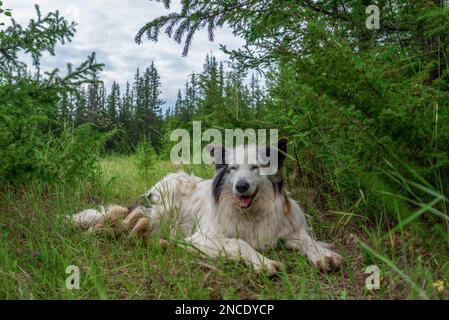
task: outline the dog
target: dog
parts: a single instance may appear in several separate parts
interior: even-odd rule
[[[286,247],[297,251],[308,258],[320,270],[326,271],[339,268],[343,260],[342,256],[330,249],[330,245],[314,239],[311,234],[303,212],[298,202],[291,198],[282,177],[282,169],[287,150],[287,139],[280,139],[276,146],[267,148],[266,153],[277,152],[278,165],[275,173],[270,175],[261,175],[262,165],[256,161],[239,163],[236,156],[240,152],[245,155],[245,159],[256,159],[260,151],[256,145],[241,145],[229,150],[220,145],[209,145],[207,148],[215,162],[215,174],[213,179],[206,180],[182,171],[169,174],[151,188],[144,194],[152,203],[151,207],[139,206],[124,208],[115,206],[99,211],[92,209],[86,210],[74,216],[72,220],[91,231],[102,230],[107,224],[115,235],[125,231],[142,236],[159,231],[164,223],[174,232],[180,232],[183,239],[181,245],[189,250],[199,251],[210,257],[224,256],[234,260],[241,260],[258,271],[266,271],[270,276],[280,271],[283,267],[282,263],[270,259],[262,255],[259,251],[276,246],[280,240],[284,241]]]

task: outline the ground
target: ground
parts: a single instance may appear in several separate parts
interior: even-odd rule
[[[135,157],[111,156],[101,161],[102,172],[94,183],[82,183],[69,187],[65,185],[46,187],[39,184],[33,184],[23,188],[4,188],[0,193],[0,299],[262,299],[394,299],[449,298],[448,284],[449,274],[447,249],[429,251],[426,240],[415,236],[409,231],[388,235],[388,223],[381,219],[375,222],[363,216],[327,209],[318,191],[293,183],[292,194],[303,206],[317,238],[334,244],[336,249],[346,260],[340,271],[322,274],[303,257],[281,246],[263,253],[269,257],[284,262],[285,270],[273,277],[256,273],[241,263],[210,259],[185,251],[174,245],[163,246],[159,245],[159,236],[154,236],[147,244],[126,238],[112,239],[105,236],[88,234],[65,224],[63,218],[67,214],[101,204],[113,203],[129,205],[155,182],[168,172],[180,169],[167,162],[157,161],[147,173],[138,172]],[[374,264],[380,267],[380,289],[367,290],[365,268]],[[66,267],[74,265],[80,268],[80,289],[66,289]],[[212,169],[208,167],[186,167],[182,169],[204,176],[212,176]]]

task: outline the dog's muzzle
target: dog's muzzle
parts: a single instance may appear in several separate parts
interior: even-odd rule
[[[258,192],[258,190],[257,188],[253,195],[236,195],[238,202],[238,204],[240,208],[247,209],[251,207]]]

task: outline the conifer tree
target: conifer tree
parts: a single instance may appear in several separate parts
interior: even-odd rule
[[[114,81],[112,85],[111,92],[108,97],[107,102],[107,114],[109,122],[109,125],[110,129],[111,129],[117,126],[118,122],[118,114],[121,105],[120,88],[118,83]]]

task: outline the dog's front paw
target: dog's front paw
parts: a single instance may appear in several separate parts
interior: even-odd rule
[[[266,259],[262,264],[255,266],[256,271],[260,273],[265,271],[268,276],[272,276],[276,274],[284,268],[284,265],[280,262],[272,260]]]
[[[126,215],[128,210],[126,208],[114,205],[109,207],[106,213],[96,224],[89,228],[89,232],[103,232],[108,233],[114,236],[116,236],[123,232],[122,224],[121,222]]]
[[[326,271],[337,270],[339,269],[343,261],[343,257],[339,254],[323,246],[318,245],[315,252],[310,255],[309,258],[316,267],[322,271]]]

